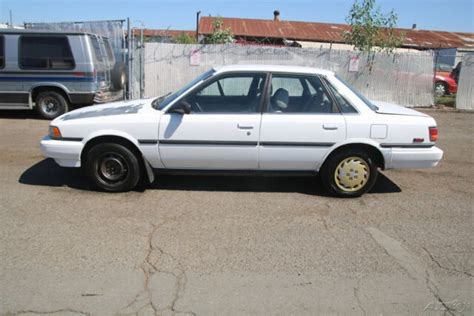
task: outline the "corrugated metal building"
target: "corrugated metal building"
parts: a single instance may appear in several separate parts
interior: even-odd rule
[[[223,17],[223,27],[230,28],[235,38],[242,41],[283,45],[285,41],[290,42],[294,41],[301,42],[346,44],[342,35],[344,31],[350,31],[350,26],[345,24],[325,23],[293,21],[284,21],[279,18],[279,12],[275,11],[273,20],[255,19],[233,18]],[[405,29],[397,28],[394,33],[405,34],[405,40],[403,44],[403,48],[422,50],[449,48],[458,48],[474,51],[474,33],[436,31],[412,29]],[[213,23],[216,17],[201,17],[199,24],[199,34],[204,37],[213,33]]]

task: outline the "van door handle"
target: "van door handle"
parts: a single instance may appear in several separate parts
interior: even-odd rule
[[[253,126],[249,126],[238,124],[237,126],[239,129],[248,130],[255,128]]]
[[[323,124],[323,129],[328,130],[337,130],[338,128],[338,126],[334,125],[327,124]]]

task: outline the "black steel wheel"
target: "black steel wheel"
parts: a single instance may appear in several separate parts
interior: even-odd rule
[[[141,173],[139,160],[128,148],[122,145],[113,143],[106,143],[96,145],[87,153],[85,166],[87,174],[99,189],[110,192],[120,192],[132,190],[139,182]]]
[[[46,91],[38,94],[35,100],[36,106],[36,110],[41,117],[45,119],[51,120],[67,112],[69,104],[65,97],[59,93],[54,91]]]

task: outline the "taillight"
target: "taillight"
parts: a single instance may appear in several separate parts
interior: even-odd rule
[[[431,142],[436,142],[438,139],[438,128],[436,127],[429,127],[429,131],[430,139]]]

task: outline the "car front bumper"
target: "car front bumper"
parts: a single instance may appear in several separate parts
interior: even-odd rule
[[[45,157],[54,159],[59,166],[66,167],[81,167],[81,160],[80,158],[83,147],[82,141],[61,140],[57,140],[51,139],[48,135],[41,140],[40,144],[40,148],[42,152]]]
[[[392,148],[391,157],[389,162],[386,166],[386,169],[407,168],[428,168],[435,167],[443,157],[443,151],[437,147],[434,146],[430,148]]]

